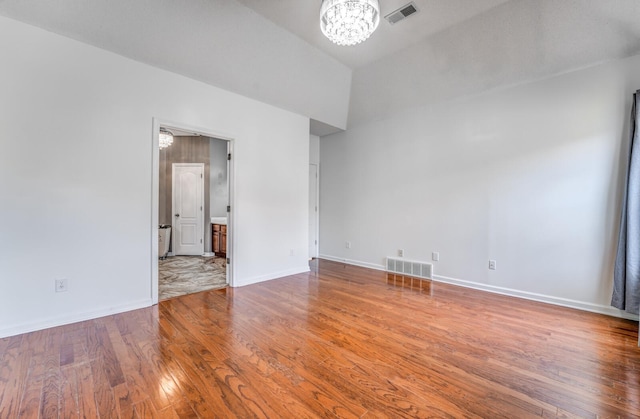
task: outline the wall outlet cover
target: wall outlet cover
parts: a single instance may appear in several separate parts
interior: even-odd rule
[[[68,279],[56,279],[55,282],[55,291],[58,292],[64,292],[68,291]]]

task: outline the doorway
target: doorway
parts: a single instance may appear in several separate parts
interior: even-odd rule
[[[154,177],[152,209],[153,213],[152,264],[152,298],[154,303],[167,298],[226,286],[232,282],[232,271],[229,263],[233,250],[233,231],[229,209],[232,202],[233,183],[230,158],[233,140],[201,129],[195,129],[173,124],[166,124],[154,119],[153,167]],[[213,254],[212,223],[214,214],[217,220],[224,219],[227,238],[226,257],[222,258]],[[158,231],[171,230],[170,248],[165,259],[158,245]],[[173,142],[161,150],[158,146],[158,134],[161,128],[173,133]],[[221,207],[224,213],[220,214]]]
[[[318,189],[319,178],[318,175],[318,164],[310,164],[309,169],[309,260],[314,259],[318,257]]]

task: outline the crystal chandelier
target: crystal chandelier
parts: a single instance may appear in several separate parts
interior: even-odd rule
[[[323,0],[320,13],[320,23],[321,29],[325,36],[338,45],[348,46],[355,45],[365,40],[374,32],[378,25],[380,17],[378,0]]]
[[[173,142],[173,134],[169,131],[164,128],[160,128],[159,139],[159,148],[162,149],[169,147]]]

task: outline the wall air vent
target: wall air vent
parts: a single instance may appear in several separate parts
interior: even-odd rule
[[[387,271],[394,273],[421,278],[432,279],[433,273],[433,265],[429,263],[414,261],[398,258],[387,257]]]
[[[415,14],[418,10],[414,2],[411,2],[407,4],[389,14],[384,17],[390,24],[394,24],[401,20],[406,18],[411,15]]]

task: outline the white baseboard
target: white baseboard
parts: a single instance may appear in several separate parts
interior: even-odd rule
[[[2,338],[64,325],[93,319],[106,316],[143,308],[149,307],[153,305],[151,299],[147,299],[116,306],[112,306],[100,309],[79,313],[75,313],[31,322],[0,329],[0,338]]]
[[[240,287],[254,284],[270,280],[298,274],[303,273],[309,272],[310,270],[309,265],[304,265],[306,266],[276,272],[268,274],[244,279],[239,283],[235,283],[232,287]]]
[[[351,265],[359,266],[376,270],[385,271],[386,267],[383,265],[376,264],[354,260],[336,257],[322,254],[323,255],[319,255],[319,258],[337,262],[345,263]]]
[[[541,294],[484,284],[438,275],[433,275],[433,281],[445,283],[479,290],[504,295],[526,299],[570,308],[638,321],[640,316],[627,313],[618,309],[609,306]],[[382,265],[340,258],[328,255],[320,255],[319,258],[382,271],[386,271],[386,267]]]
[[[613,307],[575,300],[513,289],[478,283],[437,275],[432,280],[475,289],[504,295],[526,299],[571,308],[622,318],[638,321],[638,316],[624,312]]]

